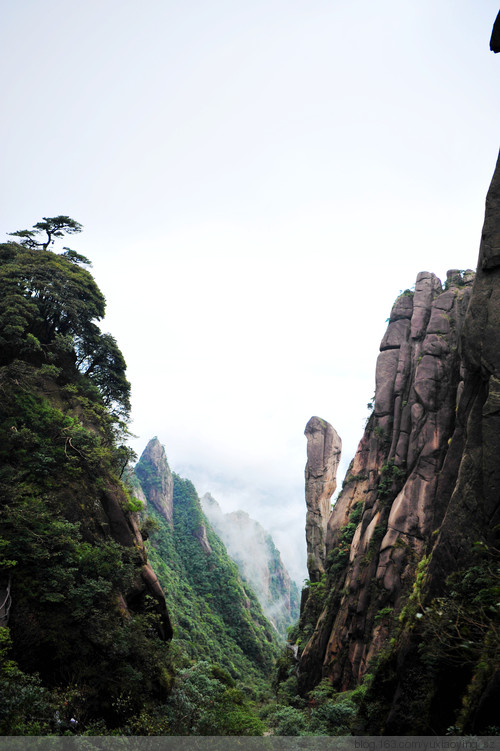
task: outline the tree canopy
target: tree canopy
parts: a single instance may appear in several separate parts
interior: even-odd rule
[[[42,221],[35,223],[31,230],[21,230],[7,234],[19,238],[19,243],[26,247],[34,249],[39,248],[46,250],[53,244],[55,240],[61,238],[66,234],[77,234],[83,229],[82,225],[68,216],[64,215],[60,215],[55,217],[43,217]],[[36,240],[44,231],[46,234],[46,238],[41,240]]]
[[[103,318],[105,311],[105,299],[89,271],[81,266],[89,263],[88,259],[66,247],[61,255],[48,250],[48,246],[66,233],[80,232],[81,225],[68,217],[55,217],[33,225],[37,231],[48,233],[46,242],[35,242],[31,230],[12,234],[21,238],[20,242],[0,243],[0,365],[5,365],[15,359],[22,359],[35,364],[53,364],[67,371],[77,370],[92,381],[98,388],[105,404],[123,417],[127,414],[130,407],[130,385],[125,376],[126,364],[115,339],[109,334],[100,332],[97,322]]]

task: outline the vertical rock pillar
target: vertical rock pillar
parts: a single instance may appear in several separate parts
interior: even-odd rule
[[[341,439],[329,423],[317,417],[311,417],[304,431],[307,438],[307,462],[305,470],[305,491],[307,510],[306,523],[307,563],[310,581],[318,582],[325,569],[325,549],[327,524],[330,513],[330,500],[336,488],[336,474],[341,455]]]

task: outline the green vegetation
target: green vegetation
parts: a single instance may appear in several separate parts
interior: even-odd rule
[[[14,243],[0,245],[0,367],[19,359],[37,367],[52,366],[52,374],[76,388],[84,384],[92,399],[91,386],[95,386],[94,394],[117,418],[126,419],[130,406],[130,386],[125,376],[125,362],[114,338],[109,334],[102,334],[96,322],[104,316],[105,300],[89,271],[80,266],[88,260],[74,253],[70,256]]]
[[[157,600],[145,593],[141,573],[146,557],[126,518],[140,512],[143,504],[119,480],[133,454],[125,445],[130,388],[125,376],[125,363],[112,335],[101,333],[96,323],[104,316],[104,298],[85,266],[89,260],[67,248],[60,255],[49,250],[56,238],[81,231],[80,225],[67,217],[55,217],[15,234],[22,242],[0,244],[0,392],[0,595],[9,583],[13,603],[0,624],[0,732],[5,735],[84,734],[261,734],[264,728],[251,701],[265,697],[277,647],[275,633],[264,617],[253,592],[244,587],[220,540],[207,528],[208,541],[212,549],[209,562],[196,535],[206,523],[192,484],[175,478],[174,530],[159,516],[143,519],[142,529],[153,538],[150,555],[166,590],[177,635],[171,647],[164,642],[164,616]]]
[[[261,711],[261,716],[268,724],[274,735],[295,736],[338,736],[355,734],[357,726],[360,705],[364,699],[372,679],[372,674],[367,674],[362,684],[354,690],[336,693],[328,679],[324,679],[312,690],[303,696],[299,695],[298,683],[293,660],[289,652],[280,657],[278,677],[275,685],[276,697],[274,701],[266,705]]]
[[[391,459],[380,468],[380,480],[378,486],[378,494],[380,498],[385,499],[390,495],[394,495],[398,491],[400,486],[406,475],[405,471],[396,465],[393,459]]]
[[[0,244],[0,388],[2,395],[0,406],[0,588],[10,581],[12,604],[0,630],[2,657],[0,680],[0,732],[7,735],[65,732],[72,717],[83,732],[101,732],[121,726],[126,719],[166,699],[171,683],[171,671],[157,601],[147,597],[133,608],[126,597],[143,589],[141,572],[145,557],[128,536],[124,544],[110,532],[106,508],[114,508],[115,524],[127,524],[125,515],[133,504],[118,478],[131,451],[118,443],[125,438],[130,395],[123,358],[112,336],[101,334],[96,323],[104,314],[104,299],[88,271],[79,265],[87,261],[73,251],[58,255],[46,249],[64,231],[78,231],[78,223],[46,220],[47,241],[38,244],[34,233],[23,236],[23,244]]]
[[[336,579],[345,569],[349,560],[350,550],[351,544],[357,527],[361,519],[363,512],[363,502],[358,502],[353,508],[349,516],[347,524],[340,529],[338,543],[330,552],[327,559],[327,572],[329,577]]]
[[[278,648],[277,635],[264,616],[254,593],[240,578],[236,565],[230,560],[222,543],[213,531],[202,512],[197,494],[191,482],[174,475],[174,522],[173,529],[162,515],[148,506],[148,514],[155,522],[156,529],[152,532],[148,545],[149,557],[165,592],[169,611],[174,624],[174,635],[172,650],[177,665],[184,668],[199,660],[208,660],[218,664],[234,678],[245,684],[245,691],[256,697],[268,690],[268,682]],[[196,534],[204,526],[212,553],[205,552]]]
[[[406,592],[400,603],[380,597],[368,617],[390,634],[361,686],[349,692],[335,692],[327,679],[308,692],[299,686],[295,657],[289,644],[279,657],[277,634],[265,618],[257,600],[203,514],[193,484],[174,475],[173,524],[157,511],[142,509],[140,490],[128,467],[134,453],[126,446],[130,391],[122,355],[114,338],[98,329],[105,310],[104,298],[87,268],[89,260],[67,247],[59,254],[52,252],[54,241],[81,231],[81,224],[61,215],[37,223],[30,229],[11,234],[20,241],[0,244],[0,598],[0,725],[1,735],[260,735],[266,732],[281,736],[350,735],[368,727],[380,733],[398,685],[398,700],[415,730],[440,727],[438,690],[452,693],[446,720],[450,732],[465,733],[476,724],[477,709],[493,683],[499,655],[500,576],[499,551],[478,540],[465,567],[451,575],[438,596],[429,596],[427,577],[431,556],[417,563],[409,551]],[[356,503],[338,534],[320,581],[306,581],[300,620],[288,636],[300,651],[310,640],[319,616],[333,624],[345,589],[352,542],[363,515],[363,503]],[[403,483],[405,471],[391,460],[381,466],[376,501],[382,511],[364,560],[376,556],[387,527],[388,505]],[[163,587],[173,629],[172,643],[166,643],[170,623],[138,533],[139,523],[152,565]],[[139,463],[138,476],[159,490],[163,480]],[[403,676],[397,672],[401,649],[410,668]],[[375,426],[380,449],[388,436]],[[346,482],[365,481],[365,475],[347,475]],[[393,548],[408,548],[399,537]],[[484,733],[497,733],[497,727],[487,726]]]
[[[348,565],[351,545],[356,529],[362,519],[364,504],[359,502],[352,507],[347,523],[339,531],[339,536],[337,544],[329,553],[326,563],[326,571],[318,582],[305,581],[303,596],[304,605],[301,612],[299,622],[289,630],[288,641],[301,649],[306,645],[313,633],[319,617],[324,610],[329,618],[333,618],[340,601],[341,595],[340,588]],[[278,682],[283,681],[283,672],[278,664]],[[289,656],[285,650],[286,664],[288,664]]]

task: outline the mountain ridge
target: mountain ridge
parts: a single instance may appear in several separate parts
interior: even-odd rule
[[[224,543],[230,556],[236,563],[244,580],[248,582],[255,592],[266,615],[273,624],[282,638],[286,638],[287,629],[294,624],[298,617],[299,595],[298,588],[289,575],[271,536],[258,521],[254,520],[244,510],[223,513],[218,502],[207,492],[201,499],[202,508],[211,524]]]

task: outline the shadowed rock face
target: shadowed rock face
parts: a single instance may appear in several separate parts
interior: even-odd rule
[[[144,612],[147,607],[147,596],[152,597],[156,602],[156,610],[160,617],[159,624],[160,635],[165,639],[171,639],[173,635],[173,630],[166,604],[165,597],[156,575],[150,563],[148,562],[140,529],[137,514],[124,514],[123,509],[123,491],[119,487],[109,484],[102,492],[101,501],[106,520],[106,525],[112,538],[126,547],[134,548],[141,563],[141,581],[137,581],[132,588],[125,592],[122,601],[122,607],[126,610],[130,609],[134,612]]]
[[[173,522],[173,479],[164,449],[156,436],[149,441],[136,466],[135,471],[148,502],[160,513],[166,518],[171,526]]]
[[[340,689],[352,688],[359,683],[371,658],[379,652],[388,635],[389,614],[400,610],[414,582],[416,567],[434,530],[439,528],[447,505],[437,494],[439,477],[454,429],[457,398],[463,389],[460,355],[460,340],[474,276],[472,271],[450,270],[444,286],[434,274],[423,272],[417,276],[414,292],[408,290],[397,299],[392,309],[387,330],[382,340],[376,368],[376,389],[374,409],[337,501],[327,523],[325,549],[320,548],[320,533],[323,529],[325,506],[319,507],[325,496],[315,488],[317,480],[313,469],[309,492],[307,524],[318,536],[309,535],[314,572],[321,571],[321,564],[326,560],[328,598],[315,629],[300,658],[299,675],[302,689],[308,689],[325,675]],[[321,429],[315,422],[311,428],[313,452],[321,453]],[[350,518],[358,522],[350,546],[345,542]],[[325,476],[325,487],[332,481]]]
[[[373,691],[387,694],[386,711],[378,721],[368,720],[363,732],[391,734],[423,734],[430,726],[437,734],[456,722],[457,716],[465,733],[483,732],[497,723],[500,698],[500,672],[498,668],[498,654],[492,659],[498,625],[493,623],[495,616],[483,609],[481,599],[495,580],[490,574],[497,573],[500,530],[500,175],[500,158],[488,193],[476,276],[462,331],[461,346],[461,372],[463,379],[458,392],[455,427],[439,478],[433,525],[439,532],[427,548],[430,555],[421,583],[419,601],[421,620],[407,624],[376,676]],[[470,620],[460,620],[460,609],[453,609],[455,621],[446,620],[436,628],[432,628],[434,603],[455,603],[450,593],[449,577],[458,575],[460,582],[471,575],[477,583],[470,594],[470,598],[479,597],[473,602]],[[448,624],[456,622],[461,644],[465,634],[476,641],[470,643],[476,650],[476,657],[462,653],[459,668],[454,668],[448,654],[454,631]],[[441,659],[435,659],[431,676],[422,656],[422,647],[434,639]],[[467,602],[462,599],[458,604],[468,619]],[[429,697],[423,704],[421,696]]]
[[[330,512],[330,500],[336,488],[336,474],[341,455],[341,439],[331,425],[318,417],[311,417],[304,431],[307,438],[307,462],[305,470],[305,491],[307,508],[306,523],[307,560],[310,581],[318,582],[325,570],[326,536],[327,523]]]
[[[394,305],[377,364],[375,407],[328,523],[326,547],[326,595],[312,635],[299,660],[299,679],[304,692],[326,675],[337,688],[346,689],[358,685],[374,656],[374,678],[361,709],[358,732],[367,735],[415,735],[444,734],[451,725],[465,733],[489,734],[498,723],[500,672],[498,668],[498,605],[498,576],[500,519],[500,158],[488,193],[477,273],[450,270],[443,288],[433,274],[419,273],[414,294],[406,291]],[[309,593],[300,618],[315,610],[307,605],[313,597]]]

